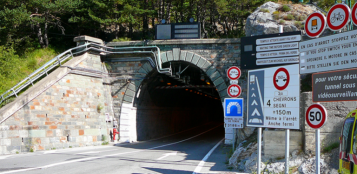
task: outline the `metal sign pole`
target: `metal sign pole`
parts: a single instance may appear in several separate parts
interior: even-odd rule
[[[315,151],[316,161],[316,174],[320,174],[320,129],[316,129],[315,132],[315,139],[316,147]]]
[[[262,129],[260,126],[258,129],[258,153],[257,168],[257,173],[260,174],[261,172],[260,168],[261,166],[261,137]]]
[[[285,136],[285,161],[286,159],[285,164],[285,174],[289,174],[289,144],[290,130],[288,129],[286,129]]]

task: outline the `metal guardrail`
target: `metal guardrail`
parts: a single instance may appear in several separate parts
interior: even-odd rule
[[[13,96],[17,97],[20,92],[26,88],[31,85],[33,86],[35,81],[39,79],[45,75],[49,76],[49,72],[62,65],[62,63],[71,58],[75,55],[81,54],[91,50],[92,51],[102,52],[108,54],[121,54],[136,53],[140,53],[153,54],[156,63],[156,67],[159,73],[171,73],[171,68],[162,68],[161,64],[160,51],[159,47],[154,46],[132,47],[122,47],[118,48],[108,47],[92,43],[86,43],[86,44],[72,48],[60,54],[39,68],[13,87],[5,92],[0,96],[0,105],[7,99]],[[157,57],[154,51],[124,51],[127,50],[134,50],[137,49],[157,49]],[[155,62],[149,61],[151,65]]]

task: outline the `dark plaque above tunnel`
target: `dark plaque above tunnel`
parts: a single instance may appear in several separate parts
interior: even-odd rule
[[[290,32],[274,34],[265,35],[248,37],[241,37],[241,64],[240,68],[250,70],[272,67],[277,66],[281,66],[294,63],[299,63],[298,46],[301,36],[300,30],[295,32]],[[257,40],[259,41],[261,40],[267,42],[263,43],[257,44]],[[265,55],[267,57],[261,56],[257,54]],[[260,48],[265,48],[263,49],[257,50]],[[270,43],[270,37],[272,41]]]

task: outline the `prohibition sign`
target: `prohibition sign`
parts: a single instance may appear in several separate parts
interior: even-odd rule
[[[240,86],[235,84],[230,85],[227,89],[227,92],[230,97],[235,98],[239,96],[240,96],[242,91]]]
[[[229,68],[227,72],[227,77],[228,75],[229,79],[233,80],[237,80],[241,75],[241,71],[238,67],[234,66],[233,66]]]
[[[357,27],[357,15],[356,11],[357,7],[357,3],[354,3],[356,4],[352,7],[352,11],[351,14],[352,20],[355,26],[356,25]]]
[[[327,112],[323,105],[319,104],[313,104],[307,109],[305,119],[309,126],[314,129],[318,129],[322,127],[325,123],[327,119]]]
[[[322,13],[318,12],[315,12],[311,14],[307,19],[304,27],[307,35],[308,36],[311,38],[313,38],[317,37],[322,34],[322,33],[325,29],[326,25],[326,19],[324,15]]]
[[[278,68],[274,74],[273,79],[273,83],[276,89],[280,90],[284,90],[288,85],[290,81],[290,76],[288,71],[284,68],[279,68],[279,70]]]
[[[327,24],[329,28],[333,31],[337,31],[345,27],[349,20],[350,16],[350,10],[348,6],[344,4],[337,4],[333,6],[332,6],[327,15]]]

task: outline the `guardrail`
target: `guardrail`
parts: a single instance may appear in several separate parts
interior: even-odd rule
[[[171,73],[171,68],[162,68],[161,64],[160,49],[156,46],[129,47],[122,47],[118,48],[108,47],[92,43],[86,43],[86,44],[72,48],[60,54],[39,68],[24,79],[18,83],[10,89],[3,93],[0,97],[0,105],[6,100],[13,96],[17,97],[20,92],[26,88],[31,85],[33,86],[35,81],[46,75],[48,76],[49,72],[62,65],[62,63],[73,57],[75,55],[81,54],[91,50],[92,51],[108,54],[121,54],[136,53],[140,54],[143,53],[148,54],[153,54],[155,61],[149,61],[152,66],[156,62],[156,67],[159,73]],[[157,57],[154,51],[150,50],[151,51],[134,51],[137,49],[157,49]],[[131,51],[125,51],[129,49]]]

